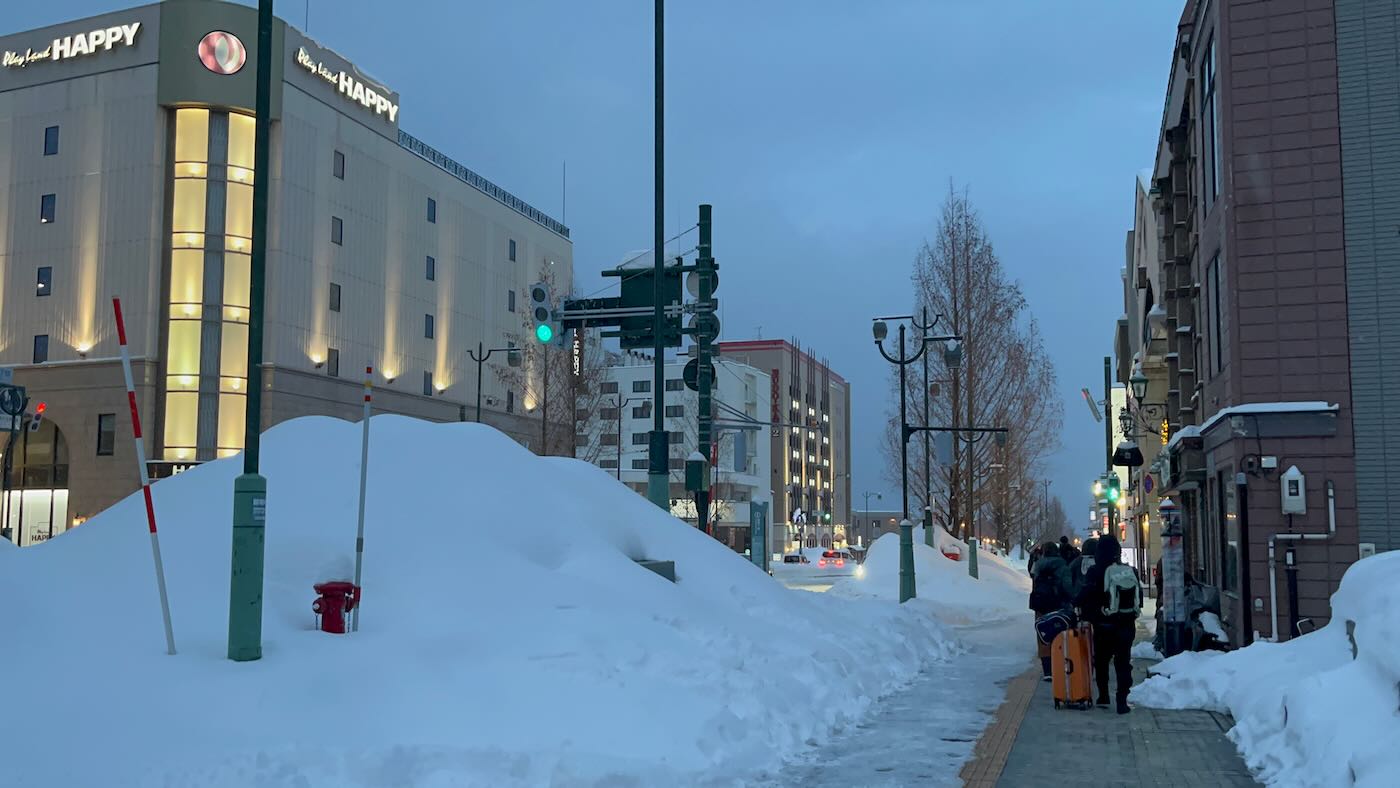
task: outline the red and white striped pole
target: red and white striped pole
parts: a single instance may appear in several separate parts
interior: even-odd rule
[[[136,454],[150,536],[163,619],[168,655],[176,655],[176,650],[156,523],[147,464],[124,322],[119,298],[113,297],[113,303],[122,363],[133,430]]]
[[[367,465],[369,444],[372,390],[372,366],[366,366],[363,402],[362,449],[359,490],[359,500],[354,581],[357,605],[352,610],[351,632],[357,632],[362,594],[359,590],[361,583],[361,575],[364,540],[364,530],[367,478]]]

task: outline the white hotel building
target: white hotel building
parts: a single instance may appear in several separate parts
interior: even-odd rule
[[[771,446],[767,418],[770,408],[770,381],[767,373],[739,362],[718,358],[714,360],[715,442],[711,478],[717,538],[741,552],[749,545],[750,503],[771,501]],[[643,354],[626,353],[607,371],[598,408],[578,429],[576,456],[605,468],[642,496],[647,491],[648,435],[653,426],[653,363]],[[696,518],[692,495],[685,490],[684,462],[698,447],[698,393],[683,385],[684,360],[665,364],[665,423],[669,436],[670,495],[673,515],[694,523]],[[738,428],[747,421],[761,422],[762,428]]]
[[[0,366],[14,368],[14,382],[48,407],[41,430],[22,432],[11,457],[10,494],[1,499],[0,528],[21,545],[48,538],[137,489],[137,472],[110,298],[122,298],[148,455],[157,476],[241,450],[247,386],[262,385],[262,428],[307,413],[359,419],[364,366],[375,367],[375,408],[438,420],[466,419],[474,412],[477,380],[466,349],[520,341],[524,288],[548,269],[561,292],[572,282],[572,249],[568,228],[400,129],[399,95],[279,19],[274,30],[270,217],[264,366],[247,370],[256,44],[256,9],[212,0],[184,0],[149,5],[0,38]],[[483,384],[487,420],[526,442],[538,433],[525,392],[511,389],[488,367]]]

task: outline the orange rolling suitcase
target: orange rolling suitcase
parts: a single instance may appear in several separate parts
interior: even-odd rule
[[[1057,635],[1051,645],[1051,672],[1054,703],[1057,709],[1064,707],[1091,708],[1093,703],[1092,691],[1093,687],[1092,630],[1088,624],[1081,624]]]

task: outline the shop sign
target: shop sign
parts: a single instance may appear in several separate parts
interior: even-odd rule
[[[303,48],[298,48],[296,59],[298,65],[335,87],[341,95],[380,116],[386,116],[389,122],[395,122],[399,107],[377,91],[355,77],[347,71],[334,69],[315,59]]]
[[[4,67],[23,68],[36,63],[62,61],[109,51],[115,48],[126,48],[132,46],[141,27],[140,21],[67,36],[55,39],[41,50],[27,48],[24,52],[4,51],[3,62]]]

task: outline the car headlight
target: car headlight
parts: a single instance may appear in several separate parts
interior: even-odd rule
[[[864,576],[865,572],[864,567],[860,565],[855,568],[854,575],[855,577],[860,578]]]

